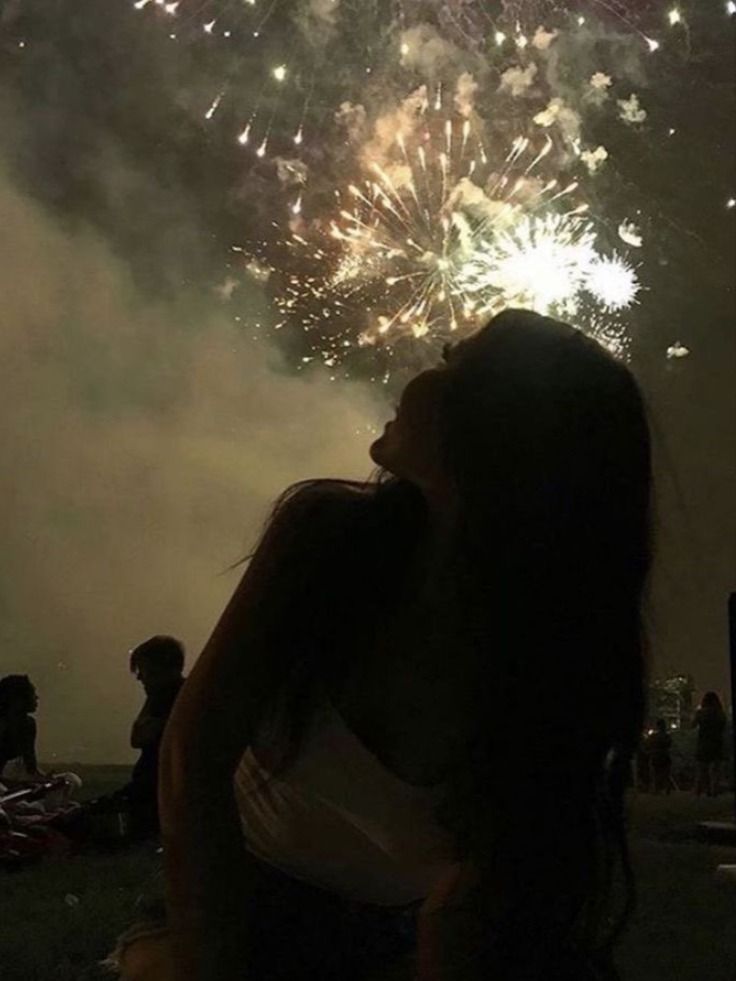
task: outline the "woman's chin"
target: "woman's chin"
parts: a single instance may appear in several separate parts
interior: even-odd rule
[[[393,473],[393,456],[390,443],[385,432],[372,443],[369,449],[369,454],[372,460],[375,464],[383,469]]]
[[[369,454],[372,460],[377,466],[384,467],[386,466],[384,453],[385,437],[381,436],[372,443],[369,449]]]

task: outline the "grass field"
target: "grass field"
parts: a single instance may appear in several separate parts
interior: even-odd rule
[[[731,797],[699,800],[681,792],[668,798],[639,795],[632,803],[632,842],[640,889],[639,908],[620,947],[620,964],[625,981],[732,981],[736,976],[736,882],[718,880],[713,873],[719,863],[736,863],[736,849],[698,842],[691,833],[697,821],[732,817]],[[159,861],[153,846],[123,854],[97,855],[52,861],[14,874],[0,874],[0,981],[78,981],[84,970],[109,951],[116,935],[130,922],[135,902]],[[126,769],[115,767],[78,768],[90,797],[115,788],[125,781]]]

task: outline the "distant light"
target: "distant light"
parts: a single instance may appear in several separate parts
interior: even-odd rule
[[[171,15],[175,15],[179,6],[180,0],[174,0],[174,2],[164,4],[164,9],[167,14]]]
[[[401,44],[400,50],[402,55],[406,55],[409,53],[410,49],[409,45],[406,41]]]
[[[727,200],[726,205],[727,209],[733,209],[736,205],[736,198],[732,197]]]
[[[645,36],[645,39],[649,48],[650,52],[654,52],[658,50],[660,46],[660,43],[654,39]]]
[[[668,131],[668,135],[671,136],[675,135],[676,131],[677,130],[673,127],[671,127]]]
[[[273,77],[279,82],[283,82],[286,77],[287,71],[286,65],[282,65],[276,66],[272,71]]]
[[[229,30],[225,30],[223,33],[223,37],[228,38],[232,37],[231,36],[231,31]]]
[[[736,14],[736,0],[729,0],[726,4],[726,11],[728,15],[732,15]]]
[[[585,17],[583,16],[579,16],[577,21],[579,26],[583,26],[585,23]]]
[[[671,9],[668,13],[668,19],[671,26],[673,26],[682,22],[682,17],[679,9],[675,7]]]
[[[506,40],[506,36],[504,32],[498,30],[495,34],[495,41],[498,46],[500,46],[504,44]]]
[[[23,48],[26,46],[26,42],[22,40],[18,42],[18,46],[19,48]]]

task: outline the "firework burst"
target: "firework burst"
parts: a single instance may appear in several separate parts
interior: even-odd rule
[[[235,200],[251,203],[237,249],[244,259],[240,272],[265,286],[279,314],[277,326],[306,339],[308,357],[332,366],[361,349],[404,357],[409,345],[433,351],[449,335],[462,334],[508,304],[521,305],[570,319],[619,352],[625,350],[626,313],[639,299],[650,231],[656,233],[642,198],[620,201],[616,154],[593,135],[628,127],[632,140],[654,124],[647,98],[634,91],[671,46],[689,44],[688,9],[655,0],[499,0],[495,5],[476,1],[398,0],[387,6],[365,0],[294,0],[124,0],[145,13],[137,20],[158,25],[181,46],[196,47],[212,67],[190,101],[201,126],[229,128],[224,138],[240,156]],[[722,197],[728,209],[734,200],[729,187]],[[290,27],[285,45],[283,22],[288,11]]]
[[[331,365],[345,357],[356,346],[392,345],[399,339],[426,339],[433,345],[455,333],[470,331],[489,316],[514,303],[561,316],[585,303],[600,321],[605,310],[620,310],[634,301],[638,286],[635,272],[621,257],[602,254],[577,181],[562,181],[554,172],[554,145],[550,136],[518,137],[504,156],[496,161],[474,128],[473,119],[431,110],[425,92],[418,100],[420,118],[405,133],[400,131],[380,160],[364,159],[362,179],[337,192],[337,211],[325,224],[297,223],[289,240],[296,268],[275,300],[286,323],[295,319],[320,339],[316,348]]]

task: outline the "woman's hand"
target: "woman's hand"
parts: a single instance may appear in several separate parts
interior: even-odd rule
[[[437,882],[420,910],[418,921],[418,968],[417,981],[480,981],[477,964],[480,934],[483,928],[477,906],[473,901],[473,890],[479,879],[477,872],[471,863],[457,863]]]

